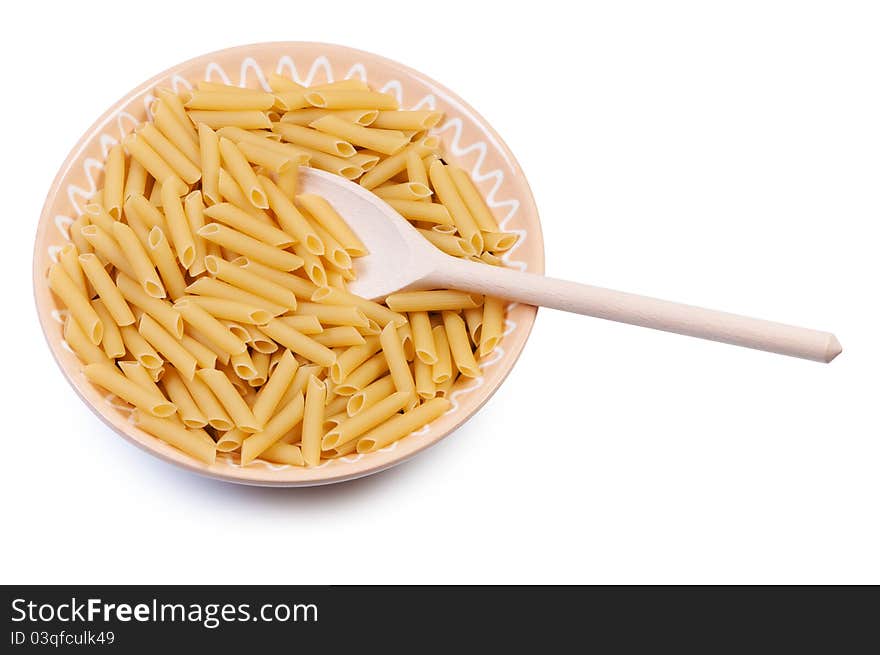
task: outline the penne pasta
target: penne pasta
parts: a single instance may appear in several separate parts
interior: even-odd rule
[[[392,418],[363,436],[357,443],[357,453],[364,453],[374,452],[385,447],[429,423],[448,411],[451,407],[451,403],[445,398],[435,398],[418,407]]]
[[[451,311],[443,311],[442,316],[452,360],[458,370],[467,377],[477,377],[481,374],[479,367],[474,357],[464,321],[459,314]]]
[[[201,165],[201,157],[198,139],[193,138],[192,130],[179,120],[166,100],[158,100],[153,107],[153,118],[156,126],[163,136],[177,148],[191,163],[197,167]]]
[[[246,292],[265,299],[285,309],[297,309],[297,301],[295,292],[288,287],[278,283],[278,279],[284,282],[287,278],[298,279],[293,276],[269,267],[258,266],[248,259],[243,267],[214,256],[207,256],[206,261],[207,270],[218,279]],[[230,298],[247,302],[248,295]],[[269,271],[278,275],[270,278]],[[212,295],[218,295],[215,290]]]
[[[296,240],[292,237],[277,227],[258,220],[246,212],[229,203],[224,202],[211,206],[204,211],[204,215],[239,231],[253,238],[275,247],[284,248],[293,244]]]
[[[444,116],[435,110],[399,110],[395,96],[375,91],[358,77],[306,87],[275,73],[267,77],[269,91],[202,80],[179,92],[155,88],[147,121],[106,151],[102,184],[69,227],[69,243],[59,248],[46,279],[59,304],[68,310],[63,327],[64,343],[82,362],[88,380],[134,407],[137,426],[208,465],[219,452],[232,454],[245,467],[258,458],[275,466],[318,467],[333,459],[379,451],[448,411],[459,378],[480,375],[477,358],[491,354],[503,337],[506,302],[450,289],[402,291],[375,302],[346,291],[359,270],[354,260],[369,254],[365,244],[326,198],[300,190],[301,165],[353,179],[412,223],[422,236],[445,253],[491,265],[504,265],[497,255],[515,247],[519,233],[503,231],[467,171],[441,160],[440,138],[427,134]]]
[[[300,147],[306,148],[340,158],[348,158],[356,153],[355,147],[350,143],[334,134],[328,133],[315,129],[290,123],[280,122],[272,124],[272,129],[286,141]],[[319,120],[332,119],[335,117],[328,116]],[[355,125],[348,122],[347,125]]]
[[[118,369],[107,364],[89,364],[84,367],[83,372],[88,380],[114,394],[138,408],[151,415],[158,417],[167,417],[173,415],[176,411],[176,406],[161,396],[157,396],[146,389],[126,378]]]
[[[288,111],[281,117],[280,122],[306,126],[318,119],[328,115],[334,115],[346,121],[364,126],[369,126],[377,117],[379,111],[373,110],[356,109],[338,110],[332,110],[309,107]]]
[[[375,129],[347,121],[338,116],[330,114],[322,117],[308,125],[319,132],[336,137],[347,143],[366,148],[387,155],[391,155],[400,151],[409,143],[409,139],[400,132],[393,130]],[[340,152],[333,152],[341,156],[352,156],[354,151],[347,155]],[[281,126],[287,125],[281,122]]]
[[[315,466],[319,463],[322,443],[326,385],[312,374],[309,379],[305,396],[302,433],[302,453],[306,466]]]
[[[329,109],[361,109],[394,110],[398,108],[397,100],[391,95],[367,90],[336,88],[329,88],[325,89],[307,92],[304,97],[311,106]]]
[[[483,239],[476,222],[468,210],[453,182],[447,167],[441,161],[437,160],[430,165],[429,172],[430,181],[440,201],[448,210],[456,227],[461,235],[472,247],[475,253],[483,251]]]
[[[198,231],[198,235],[225,248],[276,269],[283,271],[291,271],[303,266],[303,260],[296,255],[280,248],[265,243],[238,231],[217,223],[208,223]]]
[[[457,310],[478,307],[484,302],[482,296],[449,290],[432,290],[425,291],[399,292],[386,297],[386,303],[392,310],[400,312],[417,312],[430,311]]]
[[[192,379],[197,367],[196,359],[173,335],[169,333],[157,322],[150,315],[145,313],[141,317],[138,323],[138,331],[141,335],[162,357],[168,361],[187,379]]]
[[[151,123],[145,123],[138,132],[138,136],[143,139],[146,143],[174,172],[176,176],[187,184],[193,184],[200,179],[201,173],[199,167],[195,164]],[[166,178],[155,178],[165,184]]]
[[[243,466],[252,461],[268,448],[273,445],[296,425],[302,421],[304,409],[304,395],[299,391],[296,396],[282,407],[266,424],[262,430],[246,438],[241,444],[241,462]]]
[[[392,324],[388,324],[383,330],[380,336],[380,343],[393,381],[397,391],[407,393],[413,403],[416,401],[414,380],[405,355],[401,338],[396,327]]]
[[[200,110],[189,110],[187,114],[189,119],[194,125],[203,124],[215,130],[229,126],[245,129],[266,129],[271,128],[272,123],[265,112],[254,110],[230,111]]]
[[[135,416],[135,424],[142,429],[207,464],[214,464],[216,457],[216,447],[212,439],[202,430],[197,431],[188,429],[182,425],[166,418],[158,418],[145,411],[136,411]]]
[[[199,378],[210,390],[230,417],[237,428],[247,433],[254,433],[260,431],[264,425],[256,420],[250,408],[223,372],[215,369],[199,369],[197,373]]]

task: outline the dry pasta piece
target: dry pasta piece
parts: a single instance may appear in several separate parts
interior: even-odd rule
[[[198,278],[191,284],[185,288],[186,292],[196,295],[227,299],[260,308],[264,310],[273,316],[278,316],[295,307],[295,299],[292,307],[274,303],[266,298],[250,292],[213,277],[203,276]]]
[[[299,366],[290,349],[285,349],[279,359],[277,364],[269,376],[267,381],[258,393],[252,410],[257,421],[265,423],[271,417],[287,389],[291,384]]]
[[[91,245],[96,255],[101,259],[102,264],[110,263],[118,270],[123,272],[133,277],[134,273],[130,265],[115,240],[105,231],[96,225],[87,225],[81,229],[81,233]]]
[[[448,411],[451,407],[450,401],[444,398],[435,398],[401,415],[396,416],[372,430],[357,441],[357,452],[362,453],[373,452],[387,446],[401,438],[426,425]]]
[[[346,121],[364,126],[368,126],[375,120],[379,113],[377,110],[359,109],[333,110],[323,109],[312,107],[307,107],[294,110],[288,111],[281,117],[280,122],[306,126],[318,119],[328,115],[334,115]]]
[[[83,332],[95,346],[100,345],[103,335],[103,327],[100,318],[92,306],[88,298],[82,291],[70,278],[60,264],[55,264],[50,268],[48,279],[50,288],[61,300],[68,309],[72,317],[76,320]]]
[[[483,300],[481,295],[449,290],[433,290],[431,291],[423,291],[401,292],[389,295],[386,299],[386,303],[392,310],[400,312],[435,311],[448,310],[457,310],[481,306]]]
[[[160,102],[166,103],[182,127],[189,133],[191,138],[195,140],[197,137],[196,131],[187,116],[187,112],[179,95],[170,89],[162,88],[156,89],[156,95]]]
[[[302,258],[285,250],[267,244],[228,227],[217,223],[208,223],[198,231],[198,235],[234,252],[279,270],[286,271],[295,270],[303,265]]]
[[[349,416],[353,416],[383,399],[389,396],[395,392],[394,382],[390,374],[388,374],[372,382],[368,385],[348,398],[346,406],[346,411]]]
[[[185,280],[163,231],[161,227],[156,226],[151,229],[147,237],[148,253],[152,262],[156,267],[162,280],[163,285],[171,299],[176,299],[184,295],[186,286]]]
[[[239,449],[247,435],[248,434],[237,428],[219,434],[216,444],[217,452],[233,452]]]
[[[326,270],[320,256],[316,255],[307,249],[303,244],[298,243],[293,246],[294,253],[303,260],[303,269],[306,273],[309,279],[318,287],[327,287],[327,279]]]
[[[435,397],[436,393],[436,386],[433,380],[433,365],[427,364],[420,359],[416,358],[413,362],[413,375],[415,382],[415,388],[419,398],[423,400],[429,400]]]
[[[160,368],[164,361],[156,351],[141,335],[133,325],[120,327],[120,331],[126,350],[140,362],[144,367],[152,370]]]
[[[205,124],[198,124],[198,137],[202,175],[202,193],[208,204],[215,204],[221,201],[219,186],[220,156],[219,139],[215,131]]]
[[[384,354],[380,352],[370,358],[345,378],[343,382],[334,387],[334,391],[340,395],[350,396],[364,388],[379,377],[389,370],[388,361]]]
[[[366,150],[362,150],[357,153],[348,159],[349,163],[365,172],[369,171],[379,163],[381,156],[375,153],[370,152]]]
[[[93,295],[89,291],[88,285],[82,269],[78,260],[79,254],[77,247],[72,243],[67,243],[61,249],[58,254],[58,262],[71,280],[83,294],[90,298]]]
[[[296,294],[291,288],[278,283],[287,279],[300,280],[292,276],[267,266],[261,266],[249,261],[240,262],[238,258],[232,262],[213,256],[207,256],[206,265],[208,271],[219,279],[233,286],[260,297],[288,309],[295,309],[297,305]]]
[[[194,91],[188,101],[184,103],[186,109],[239,111],[244,110],[257,110],[262,111],[270,109],[275,102],[275,98],[271,93],[267,93],[233,87],[233,89],[225,90],[212,89],[207,91],[201,89]]]
[[[371,127],[394,130],[425,130],[435,127],[443,117],[442,112],[430,110],[411,110],[409,111],[379,111],[376,117],[371,124]]]
[[[141,163],[132,158],[129,162],[127,174],[123,190],[123,203],[127,202],[129,198],[135,195],[142,195],[146,192],[148,175],[146,170]]]
[[[113,226],[112,235],[120,246],[125,252],[135,274],[135,279],[139,282],[146,293],[156,298],[163,298],[167,295],[161,280],[147,252],[133,230],[127,225],[117,221]]]
[[[386,361],[397,391],[408,393],[412,403],[418,402],[415,395],[415,384],[404,351],[402,341],[397,329],[393,324],[389,324],[383,330],[380,336],[380,341]]]
[[[359,180],[359,184],[365,188],[372,189],[405,170],[406,166],[406,161],[409,151],[414,151],[421,156],[425,157],[439,147],[439,138],[430,135],[408,146],[403,150],[382,160]]]
[[[366,148],[387,155],[392,155],[403,149],[410,140],[400,132],[393,130],[376,129],[359,125],[345,120],[335,115],[327,115],[311,123],[310,127],[317,131],[344,139],[347,143]],[[344,156],[343,153],[332,153]],[[354,155],[353,151],[348,156]]]
[[[81,360],[87,364],[105,364],[112,367],[114,361],[109,359],[102,349],[95,345],[82,330],[76,320],[69,314],[63,328],[63,337],[68,346]]]
[[[298,306],[297,310],[300,315],[315,315],[323,325],[337,325],[366,327],[368,324],[368,320],[365,314],[359,308],[354,306],[332,305],[308,302],[301,302]]]
[[[125,148],[131,157],[144,167],[155,180],[160,183],[166,180],[177,177],[175,170],[154,150],[140,134],[134,133],[127,136],[123,142]]]
[[[203,414],[212,428],[225,432],[234,429],[233,421],[211,390],[197,374],[191,380],[181,376],[180,379]]]
[[[450,166],[447,170],[461,198],[480,230],[487,232],[497,232],[499,228],[496,220],[488,208],[467,172],[457,166]]]
[[[373,320],[383,327],[390,323],[400,326],[406,323],[406,316],[392,310],[385,306],[340,289],[326,287],[317,289],[310,297],[313,302],[335,305],[354,305],[364,313],[368,318]]]
[[[368,251],[362,242],[330,204],[323,198],[314,194],[301,194],[296,197],[297,202],[307,210],[316,223],[330,234],[337,242],[343,246],[350,256],[357,257],[367,255]]]
[[[270,129],[272,124],[266,113],[258,110],[226,111],[202,110],[190,110],[186,113],[194,125],[203,124],[215,130],[228,126],[237,127],[243,129]]]
[[[333,134],[329,134],[315,129],[290,123],[279,122],[273,124],[272,129],[286,140],[294,145],[325,153],[337,157],[346,158],[355,154],[356,150],[351,143]]]
[[[337,385],[347,378],[354,370],[381,350],[381,343],[379,337],[370,337],[365,339],[365,344],[350,347],[338,356],[330,369],[330,378]]]
[[[440,201],[447,207],[455,225],[462,236],[473,248],[475,252],[481,252],[483,248],[483,239],[478,226],[458,192],[446,167],[440,160],[432,162],[429,171],[429,176],[433,187]]]
[[[160,100],[153,105],[153,118],[156,126],[163,135],[181,152],[185,155],[193,165],[200,166],[201,162],[200,149],[196,139],[192,139],[192,131],[179,121],[173,110],[166,101]]]
[[[504,252],[511,249],[519,240],[519,235],[512,232],[483,232],[484,246],[485,250],[490,251],[495,253]]]
[[[223,324],[198,305],[183,297],[173,305],[179,316],[215,345],[230,355],[245,351],[247,347],[244,341],[234,334]]]
[[[437,325],[432,329],[436,348],[437,360],[433,366],[433,379],[436,384],[440,385],[453,378],[452,371],[452,359],[448,341],[445,329],[443,325]]]
[[[281,153],[263,143],[256,143],[248,141],[243,141],[238,144],[238,148],[250,163],[260,166],[278,175],[286,173],[297,166],[307,161],[306,155],[300,155],[295,157],[287,153]]]
[[[347,347],[365,344],[365,339],[355,327],[343,325],[326,329],[312,337],[316,342],[331,348],[342,347]]]
[[[246,212],[229,203],[224,202],[213,205],[204,211],[204,215],[231,227],[251,237],[273,246],[283,248],[293,244],[295,239],[277,227],[258,220]]]
[[[467,308],[463,310],[462,314],[466,324],[467,330],[472,342],[476,345],[479,345],[482,328],[483,314],[483,307],[476,307],[474,308]]]
[[[422,221],[440,225],[450,225],[452,221],[451,217],[446,207],[442,204],[430,202],[430,198],[423,198],[420,200],[413,200],[390,198],[385,198],[386,202],[406,219],[416,221]]]
[[[170,334],[148,314],[144,313],[141,317],[138,326],[138,331],[151,346],[177,369],[186,379],[191,379],[197,369],[197,362],[195,358],[174,336]]]
[[[267,178],[261,179],[266,190],[270,206],[277,216],[279,223],[287,233],[293,235],[311,254],[316,255],[324,255],[324,245],[319,236],[305,218],[296,208],[292,201],[273,183]]]
[[[230,320],[241,323],[259,325],[266,323],[273,317],[271,313],[262,308],[233,300],[208,296],[186,296],[187,300],[200,306],[215,318]]]
[[[295,445],[283,443],[275,443],[260,455],[261,458],[272,462],[294,466],[305,466],[305,461],[301,449]]]
[[[269,206],[266,194],[249,163],[236,144],[222,136],[219,144],[222,162],[233,178],[244,192],[251,203],[258,208],[267,209]]]
[[[316,466],[320,460],[321,444],[323,433],[323,424],[326,393],[326,385],[313,375],[309,377],[305,398],[302,432],[302,449],[303,457],[307,466]]]
[[[304,397],[302,392],[298,392],[293,399],[286,403],[266,424],[263,430],[248,437],[241,444],[241,461],[242,465],[248,464],[276,442],[295,426],[302,421],[304,409]]]
[[[155,319],[165,329],[178,339],[183,335],[183,322],[180,315],[172,305],[164,300],[155,298],[146,294],[138,283],[123,273],[118,273],[116,277],[116,285],[126,300],[130,303]]]
[[[439,232],[417,228],[420,234],[421,234],[436,247],[447,254],[458,257],[469,257],[477,254],[470,242],[460,237],[449,234],[444,234]]]
[[[195,250],[193,263],[188,267],[188,273],[193,276],[202,274],[205,270],[204,259],[207,253],[207,242],[202,238],[197,235],[198,230],[205,225],[204,214],[204,206],[203,197],[200,191],[196,190],[185,196],[184,203],[184,211],[189,229],[190,233],[193,237]]]
[[[211,391],[234,422],[236,427],[247,433],[255,433],[263,428],[263,424],[257,421],[251,409],[237,391],[229,379],[223,372],[216,369],[199,369],[197,373],[199,377]]]
[[[91,301],[92,306],[100,318],[103,328],[103,333],[100,345],[108,358],[115,359],[124,356],[126,351],[122,336],[118,326],[104,303],[99,298]]]
[[[176,406],[163,397],[159,397],[128,379],[116,368],[106,364],[90,364],[84,367],[83,371],[89,381],[100,386],[140,409],[154,416],[161,417],[167,417],[173,415],[176,411]]]
[[[199,366],[203,368],[214,368],[218,359],[217,354],[207,346],[203,344],[190,335],[185,333],[180,340],[181,345],[194,356]]]
[[[212,439],[202,430],[194,431],[166,418],[158,418],[142,411],[136,411],[135,416],[135,424],[147,432],[167,442],[190,455],[208,464],[214,464],[216,457],[216,447]]]
[[[132,325],[135,321],[135,317],[117,285],[102,266],[97,256],[93,254],[79,255],[78,261],[83,271],[117,325]],[[52,281],[50,273],[50,286]]]
[[[200,179],[201,171],[198,167],[151,123],[144,123],[137,133],[174,172],[176,176],[188,184],[193,184]],[[166,178],[157,178],[164,184]]]
[[[125,175],[125,157],[124,150],[121,144],[117,144],[110,149],[104,169],[104,204],[109,215],[118,220],[122,217],[123,194]]]
[[[477,377],[481,374],[479,367],[474,357],[464,321],[458,313],[451,311],[444,311],[442,315],[452,359],[457,369],[464,375],[468,377]]]
[[[120,361],[116,364],[126,377],[146,391],[165,401],[165,396],[154,380],[151,372],[136,361]]]
[[[411,402],[413,393],[397,392],[350,417],[325,434],[321,443],[321,448],[325,450],[338,447],[358,437],[396,414]]]
[[[178,259],[185,269],[189,269],[194,263],[196,254],[193,234],[190,230],[189,223],[186,217],[180,197],[175,189],[169,185],[163,185],[161,193],[164,214],[169,231],[168,236],[174,248]]]
[[[429,315],[426,311],[418,311],[409,313],[409,320],[411,328],[415,356],[424,363],[430,365],[434,365],[437,361],[437,351]]]
[[[209,422],[185,386],[178,373],[174,368],[168,368],[162,380],[162,385],[168,397],[175,405],[180,418],[187,428],[204,428]]]
[[[479,355],[483,357],[491,353],[497,346],[503,336],[504,324],[504,311],[506,304],[504,300],[487,296],[483,308],[483,319],[479,345]]]
[[[283,346],[322,366],[330,366],[336,361],[336,356],[333,351],[296,330],[278,319],[272,319],[261,328],[267,335]]]
[[[398,109],[398,102],[392,95],[366,90],[332,88],[305,93],[305,98],[310,105],[321,108],[332,109],[363,109],[394,110]]]

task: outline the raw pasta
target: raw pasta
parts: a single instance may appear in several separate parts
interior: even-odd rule
[[[440,139],[426,132],[442,122],[442,111],[400,109],[394,96],[376,91],[357,79],[305,87],[274,73],[268,80],[271,92],[202,81],[184,95],[157,88],[150,121],[108,151],[102,186],[70,228],[70,243],[61,249],[46,281],[68,312],[62,332],[69,347],[81,359],[88,380],[132,405],[137,427],[204,463],[214,462],[218,452],[247,466],[258,460],[307,468],[344,455],[371,453],[409,435],[451,409],[449,394],[459,378],[480,376],[480,358],[490,354],[503,337],[505,302],[445,288],[396,293],[379,302],[355,296],[345,289],[369,249],[326,198],[299,190],[299,165],[318,167],[356,181],[387,202],[437,247],[450,254],[500,266],[499,254],[515,246],[518,234],[503,231],[466,171],[440,158]]]

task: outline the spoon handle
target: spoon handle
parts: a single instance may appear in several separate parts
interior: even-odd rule
[[[444,257],[443,262],[426,281],[433,288],[450,288],[502,298],[526,304],[541,306],[649,328],[827,363],[843,350],[834,334],[627,293],[449,257]]]

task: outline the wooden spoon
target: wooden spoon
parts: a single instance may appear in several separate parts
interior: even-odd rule
[[[302,191],[323,196],[347,222],[369,250],[369,255],[355,260],[356,279],[348,287],[351,292],[370,299],[379,299],[401,290],[434,289],[456,289],[665,331],[827,363],[840,354],[842,348],[834,334],[666,301],[484,264],[450,256],[436,248],[390,206],[368,190],[339,176],[304,166],[300,170]]]

